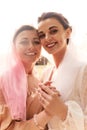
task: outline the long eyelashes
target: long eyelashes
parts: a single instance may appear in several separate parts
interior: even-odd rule
[[[33,41],[33,44],[37,44],[36,45],[40,44],[40,41]]]
[[[20,44],[24,45],[28,45],[29,44],[29,40],[23,40],[19,42]],[[40,42],[39,40],[33,40],[32,43],[33,44],[37,45],[41,43]]]
[[[54,29],[50,31],[50,34],[55,34],[59,31],[56,29]]]
[[[45,38],[45,34],[39,34],[39,38],[41,39]]]
[[[57,29],[53,29],[49,31],[49,35],[54,35],[59,31]],[[40,39],[44,39],[46,36],[46,34],[44,33],[39,33],[39,37]]]

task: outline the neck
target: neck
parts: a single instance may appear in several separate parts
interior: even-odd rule
[[[63,59],[64,56],[66,51],[66,48],[63,49],[59,52],[53,55],[54,62],[55,62],[56,67],[57,69]]]
[[[34,66],[34,64],[30,64],[32,65],[24,65],[26,73],[27,74],[32,74]]]

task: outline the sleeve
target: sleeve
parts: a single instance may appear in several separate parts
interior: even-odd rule
[[[82,109],[84,113],[84,124],[85,130],[87,130],[87,65],[84,70],[84,72],[82,78],[82,83],[80,89],[80,96]]]
[[[6,104],[2,93],[0,89],[0,130],[2,130],[6,129],[7,130],[7,129],[10,125],[12,121],[8,108]]]
[[[84,127],[84,115],[82,110],[79,104],[73,101],[67,101],[66,104],[68,107],[68,111],[66,119],[64,122],[62,122],[63,127],[67,129],[65,130],[85,130]]]
[[[52,119],[48,124],[48,126],[49,130],[87,130],[87,129],[84,129],[84,116],[81,108],[76,102],[71,100],[72,101],[67,101],[66,104],[68,106],[68,110],[66,119],[64,121],[60,120],[57,116],[52,118]]]
[[[66,120],[63,122],[64,128],[65,126],[67,130],[87,130],[87,66],[86,66],[84,67],[80,70],[80,72],[78,78],[78,90],[80,103],[79,103],[75,101],[67,101],[66,103],[68,106],[68,112]]]

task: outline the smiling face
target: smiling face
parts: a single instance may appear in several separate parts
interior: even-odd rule
[[[67,44],[67,40],[70,36],[71,31],[70,28],[64,29],[64,28],[60,22],[54,18],[49,18],[40,22],[39,23],[38,29],[39,33],[39,38],[40,36],[41,43],[44,48],[48,53],[53,54],[58,53],[66,48]]]
[[[25,66],[29,64],[31,64],[35,62],[39,57],[41,52],[41,46],[39,38],[36,30],[25,30],[21,32],[20,32],[15,39],[14,45],[15,47],[16,52],[20,58],[22,62],[24,65]]]

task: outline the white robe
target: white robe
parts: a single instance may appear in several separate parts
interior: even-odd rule
[[[65,120],[66,121],[62,121],[57,117],[55,117],[49,122],[48,127],[49,125],[49,130],[87,130],[87,95],[87,66],[85,62],[80,62],[78,58],[75,54],[72,48],[68,47],[64,57],[63,60],[60,65],[56,70],[53,75],[51,81],[52,79],[53,83],[52,85],[56,87],[59,92],[60,90],[61,96],[64,101],[68,106],[68,111],[67,116]],[[53,69],[53,67],[52,67],[45,71],[42,80],[43,78],[43,82],[49,80],[50,75]]]

